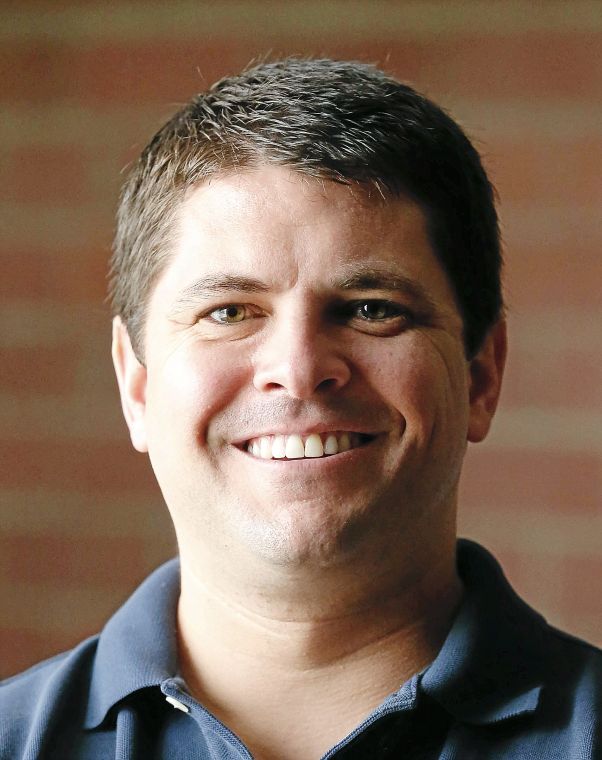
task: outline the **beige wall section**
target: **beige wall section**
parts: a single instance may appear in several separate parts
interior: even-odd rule
[[[461,532],[483,541],[497,552],[517,588],[554,623],[602,644],[602,313],[602,225],[602,106],[602,7],[599,2],[453,2],[338,1],[304,2],[99,2],[23,2],[0,8],[1,105],[0,262],[0,516],[1,674],[9,674],[94,632],[148,571],[176,551],[174,537],[147,461],[131,451],[120,413],[109,357],[109,316],[104,302],[105,274],[121,171],[175,107],[205,85],[265,54],[322,54],[377,62],[449,107],[475,139],[498,186],[506,251],[511,353],[502,405],[490,441],[470,451],[462,489]]]

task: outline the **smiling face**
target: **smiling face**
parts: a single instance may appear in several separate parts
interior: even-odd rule
[[[148,453],[174,521],[182,554],[202,551],[217,556],[250,553],[280,564],[329,563],[371,552],[376,556],[406,543],[453,532],[457,483],[467,441],[484,438],[495,407],[503,361],[502,338],[490,339],[473,362],[465,360],[461,320],[451,287],[431,248],[422,211],[411,200],[373,198],[359,188],[310,179],[283,168],[267,167],[218,178],[191,191],[180,210],[174,252],[150,297],[143,367],[134,357],[123,325],[115,323],[114,355],[125,414],[135,448]]]

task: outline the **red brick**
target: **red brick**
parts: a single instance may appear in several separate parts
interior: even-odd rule
[[[47,441],[0,441],[0,484],[6,488],[32,488],[89,493],[126,493],[131,492],[157,494],[158,488],[147,457],[134,452],[126,442],[119,444],[96,444],[92,442],[68,442],[60,440],[60,431],[56,431],[56,435]],[[91,411],[90,430],[93,435],[94,425],[95,403],[91,401]]]
[[[503,401],[505,407],[516,406],[554,407],[582,409],[590,409],[602,408],[602,358],[596,353],[586,353],[568,350],[553,354],[534,351],[527,353],[514,347],[504,382]],[[547,327],[542,323],[542,332]]]
[[[571,242],[554,240],[554,221],[551,217],[549,227],[541,233],[542,240],[538,243],[506,243],[505,292],[511,312],[544,308],[581,310],[595,308],[600,301],[600,284],[602,280],[602,258],[599,254],[602,244],[602,234],[598,241],[593,231],[588,235],[586,230],[575,230],[574,238]],[[513,233],[510,225],[509,236]]]
[[[491,446],[471,447],[461,484],[460,504],[466,504],[468,509],[490,508],[497,504],[510,514],[513,509],[522,512],[539,512],[545,520],[545,514],[555,512],[570,515],[599,514],[602,491],[602,461],[600,456],[585,453],[579,454],[565,452],[520,450],[520,440],[517,440],[515,450],[497,450]]]
[[[361,42],[347,43],[335,40],[335,30],[327,31],[322,38],[309,40],[302,35],[287,39],[277,38],[267,29],[253,29],[247,38],[237,40],[212,38],[199,41],[167,39],[144,42],[108,43],[85,47],[40,40],[24,43],[5,43],[1,55],[5,75],[0,83],[0,99],[20,101],[48,102],[54,99],[78,98],[85,102],[111,101],[124,102],[172,102],[189,96],[225,74],[238,71],[263,50],[273,49],[274,57],[311,46],[310,53],[379,61],[402,78],[416,83],[434,93],[454,92],[454,96],[512,97],[580,100],[598,97],[602,80],[602,64],[597,52],[602,44],[602,35],[591,32],[557,33],[528,32],[514,35],[472,35],[442,36],[425,39],[370,39],[369,32]]]
[[[0,298],[56,302],[66,304],[76,304],[84,302],[95,302],[101,305],[106,295],[109,251],[92,247],[84,250],[26,248],[22,247],[0,248],[0,267],[2,274],[0,281]]]
[[[559,611],[567,619],[579,620],[580,616],[588,617],[598,614],[600,621],[600,631],[599,638],[602,639],[602,604],[600,600],[600,588],[602,581],[602,556],[586,557],[571,555],[563,557],[560,571],[563,581],[562,593]]]
[[[105,587],[119,586],[125,577],[143,577],[148,569],[144,560],[144,544],[142,540],[134,537],[98,537],[58,535],[30,535],[9,533],[0,536],[0,545],[8,581],[33,583],[60,583],[62,587],[70,586]]]
[[[602,137],[595,135],[572,140],[543,140],[535,135],[525,134],[519,139],[506,142],[499,140],[487,143],[485,162],[503,203],[527,203],[535,201],[539,204],[562,204],[568,200],[573,204],[582,204],[592,206],[602,204],[602,184],[600,177],[602,170]]]
[[[189,97],[229,71],[239,70],[251,59],[256,50],[254,43],[234,47],[228,43],[214,44],[168,40],[163,42],[153,41],[146,43],[106,43],[102,45],[81,47],[38,40],[35,45],[21,43],[5,44],[0,55],[0,67],[8,73],[0,82],[0,99],[46,103],[57,99],[74,98],[86,103],[103,102],[171,102]]]
[[[2,655],[0,659],[0,678],[5,678],[20,672],[41,661],[73,646],[79,639],[47,631],[35,631],[27,629],[13,628],[8,625],[0,627],[0,651]]]
[[[5,168],[4,181],[0,185],[0,200],[10,199],[21,203],[36,202],[74,206],[89,199],[90,192],[86,182],[86,161],[82,151],[75,146],[63,147],[50,147],[42,145],[28,145],[17,148],[11,155]]]
[[[38,346],[34,349],[19,347],[3,347],[2,352],[2,362],[0,362],[0,391],[20,396],[33,394],[48,395],[69,395],[75,387],[80,350],[76,347],[66,346],[50,347]]]
[[[379,60],[401,78],[409,80],[436,97],[453,93],[454,97],[503,98],[546,100],[561,98],[572,100],[596,99],[602,82],[602,64],[597,52],[601,43],[602,35],[595,33],[556,33],[526,32],[521,34],[503,35],[488,34],[441,36],[418,40],[381,40],[377,45],[371,44],[364,54],[367,59]],[[383,60],[383,49],[388,51],[387,59]],[[345,55],[347,46],[339,51]]]

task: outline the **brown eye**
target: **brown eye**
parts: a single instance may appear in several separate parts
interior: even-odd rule
[[[356,304],[355,316],[361,319],[369,321],[379,321],[399,316],[401,311],[396,305],[386,301],[378,300],[370,300]]]
[[[208,316],[215,321],[222,324],[232,324],[240,322],[244,320],[246,316],[246,312],[244,307],[240,305],[230,305],[214,310]]]

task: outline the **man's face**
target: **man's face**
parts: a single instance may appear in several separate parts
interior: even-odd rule
[[[481,388],[474,389],[474,364],[465,359],[460,316],[451,287],[429,244],[423,211],[408,199],[383,200],[357,188],[310,179],[283,168],[267,167],[217,178],[191,191],[180,209],[174,253],[151,295],[145,336],[146,369],[135,360],[124,329],[116,325],[115,354],[123,401],[134,444],[141,451],[147,450],[175,524],[181,551],[250,552],[278,563],[330,563],[365,550],[384,551],[404,539],[453,528],[456,488],[467,440],[483,438],[495,404],[484,413]]]

